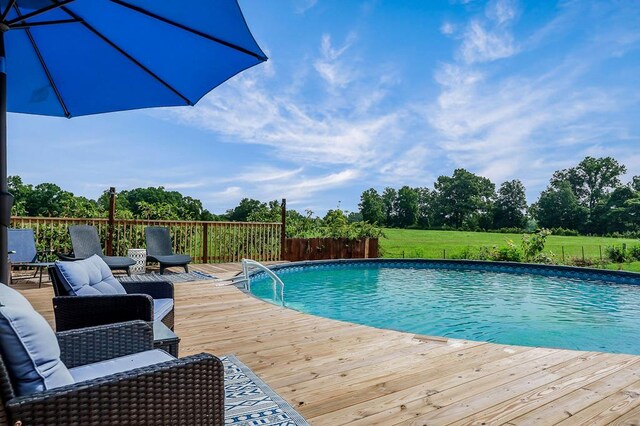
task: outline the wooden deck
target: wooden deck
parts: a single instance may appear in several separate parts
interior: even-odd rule
[[[307,315],[271,305],[246,295],[234,287],[206,282],[176,284],[176,332],[182,339],[180,350],[182,356],[205,351],[220,355],[234,353],[295,407],[314,425],[393,425],[397,424],[428,425],[454,424],[565,425],[592,424],[640,425],[640,360],[638,356],[499,345],[479,342],[440,339],[361,326]],[[41,288],[22,291],[48,320],[52,321],[51,286]],[[202,270],[227,278],[238,271],[237,265],[208,265]]]

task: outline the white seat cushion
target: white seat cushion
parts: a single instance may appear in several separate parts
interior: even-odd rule
[[[83,260],[65,262],[57,261],[55,265],[59,272],[64,286],[70,294],[78,296],[101,295],[126,294],[126,290],[113,275],[110,269],[103,259],[96,255],[95,255]]]
[[[147,366],[176,359],[165,351],[157,349],[125,356],[69,369],[75,383],[86,381]]]

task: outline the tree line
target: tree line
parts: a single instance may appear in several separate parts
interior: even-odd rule
[[[72,192],[64,190],[54,183],[27,184],[18,176],[9,176],[8,181],[9,191],[14,197],[14,203],[12,209],[12,216],[91,218],[107,217],[109,208],[109,193],[106,189],[96,201],[82,196],[75,196]],[[116,216],[121,219],[180,220],[218,220],[219,216],[213,214],[204,208],[201,201],[188,196],[184,196],[176,191],[168,191],[162,187],[128,189],[117,194],[116,203]]]
[[[498,187],[489,179],[470,172],[462,168],[455,170],[451,176],[439,176],[435,182],[433,188],[404,186],[399,189],[388,187],[379,193],[375,188],[366,189],[360,197],[359,210],[364,221],[386,227],[433,229],[477,230],[534,230],[538,228],[560,229],[569,233],[596,234],[600,235],[634,233],[640,232],[640,176],[635,176],[625,184],[621,179],[627,168],[612,157],[595,158],[587,157],[574,167],[556,171],[551,178],[548,186],[531,206],[527,204],[524,184],[516,179],[504,182]]]
[[[621,182],[627,167],[610,157],[597,158],[587,157],[574,167],[556,171],[551,178],[547,187],[532,206],[527,204],[524,184],[518,179],[502,182],[498,188],[491,180],[461,168],[454,171],[452,175],[438,177],[432,188],[404,186],[398,189],[388,187],[380,192],[374,188],[366,189],[360,197],[359,211],[350,213],[332,209],[322,218],[315,218],[312,212],[301,213],[288,209],[287,216],[289,224],[304,231],[304,227],[313,222],[334,224],[365,222],[372,226],[429,229],[533,231],[538,228],[560,229],[564,232],[599,235],[640,233],[640,176],[634,176],[627,182]],[[278,200],[266,202],[248,198],[242,199],[238,205],[220,214],[214,214],[204,208],[200,200],[160,187],[128,189],[117,194],[117,218],[128,219],[280,222],[281,206]],[[16,216],[75,217],[83,218],[106,217],[108,213],[109,195],[107,190],[95,200],[73,194],[52,183],[27,184],[18,176],[10,176],[9,189],[15,198],[12,214]]]

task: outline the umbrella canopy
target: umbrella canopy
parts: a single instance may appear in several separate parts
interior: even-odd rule
[[[6,279],[8,272],[6,261],[7,243],[6,230],[10,221],[11,197],[7,190],[6,147],[6,111],[35,114],[68,117],[116,111],[165,106],[193,105],[208,92],[234,75],[267,59],[251,34],[236,0],[61,0],[0,0],[0,279]]]

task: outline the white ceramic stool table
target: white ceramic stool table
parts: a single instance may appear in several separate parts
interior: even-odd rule
[[[127,256],[136,262],[135,265],[130,266],[130,274],[144,274],[146,271],[146,258],[147,254],[145,249],[133,248],[135,249],[128,249]]]

